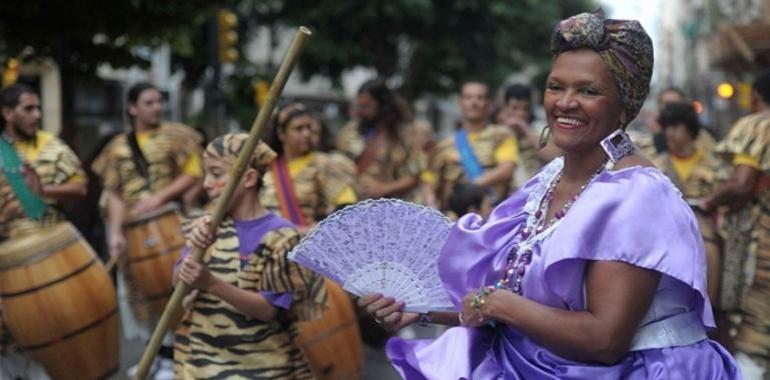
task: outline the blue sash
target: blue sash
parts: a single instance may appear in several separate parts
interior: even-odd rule
[[[468,139],[467,132],[463,129],[458,129],[455,135],[455,146],[458,151],[460,158],[460,162],[467,177],[472,181],[479,177],[483,174],[483,168],[474,153]]]

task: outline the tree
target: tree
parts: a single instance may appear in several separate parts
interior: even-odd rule
[[[308,25],[315,32],[300,62],[300,67],[305,75],[322,74],[338,80],[344,70],[360,65],[375,68],[379,75],[400,80],[402,93],[410,99],[425,92],[442,93],[456,91],[459,83],[468,78],[480,79],[492,84],[499,84],[511,73],[528,64],[547,66],[551,56],[548,50],[548,42],[555,23],[562,18],[593,9],[593,0],[522,1],[500,0],[475,1],[469,0],[357,0],[345,1],[325,0],[287,1],[270,1],[269,12],[263,16],[264,21],[292,25]],[[244,0],[243,2],[264,6],[265,2]]]
[[[150,63],[135,51],[137,46],[154,47],[166,42],[171,43],[177,53],[191,54],[193,47],[190,37],[205,21],[217,3],[205,0],[122,0],[107,2],[95,0],[27,0],[15,2],[5,2],[0,13],[0,59],[14,56],[27,47],[34,48],[34,56],[52,57],[59,65],[62,89],[62,137],[70,143],[74,142],[74,98],[75,82],[78,77],[91,77],[98,65],[107,63],[114,67],[125,67],[133,65],[145,66]]]

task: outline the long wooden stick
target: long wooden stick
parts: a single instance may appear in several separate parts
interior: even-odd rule
[[[105,265],[105,271],[109,274],[117,263],[119,257],[116,255],[111,255],[110,259],[108,261]]]
[[[307,39],[311,34],[310,30],[305,27],[299,27],[294,39],[271,85],[265,100],[251,128],[248,138],[240,152],[223,191],[217,202],[211,218],[211,231],[215,230],[225,215],[226,208],[240,179],[247,167],[250,158],[256,146],[260,132],[271,116],[276,103],[292,70],[295,65]],[[150,366],[160,347],[163,338],[169,327],[171,319],[184,297],[190,289],[188,285],[180,281],[173,292],[145,350],[133,380],[143,380],[149,371]],[[204,252],[199,247],[194,246],[191,253],[194,260],[200,262]]]

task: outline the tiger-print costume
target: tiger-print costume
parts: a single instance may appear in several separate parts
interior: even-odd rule
[[[227,218],[220,224],[218,240],[205,252],[204,260],[212,274],[242,289],[253,291],[292,292],[292,302],[289,311],[280,310],[277,320],[266,322],[248,318],[228,303],[201,290],[177,329],[174,355],[176,379],[311,379],[312,375],[304,354],[293,341],[298,334],[297,322],[321,317],[326,301],[326,294],[321,277],[288,260],[288,253],[300,239],[295,229],[285,227],[266,232],[255,251],[242,268],[237,232],[232,219]]]
[[[456,184],[469,182],[460,160],[460,156],[455,144],[455,134],[453,133],[440,141],[437,145],[432,160],[430,170],[435,178],[436,196],[442,208],[447,208],[447,203]],[[492,169],[499,164],[495,158],[496,149],[509,138],[513,136],[513,132],[508,127],[496,125],[488,125],[477,134],[475,138],[468,138],[471,148],[479,163],[485,171]],[[506,182],[491,187],[495,194],[495,199],[500,200],[506,198],[509,194],[511,182]]]
[[[519,152],[519,161],[516,170],[523,172],[523,177],[518,182],[516,176],[512,179],[510,189],[512,190],[517,188],[533,177],[536,172],[543,166],[537,155],[537,151],[539,147],[535,147],[526,136],[517,136],[517,140]]]
[[[324,153],[313,152],[297,160],[307,160],[307,164],[302,169],[295,173],[291,168],[292,162],[288,163],[290,176],[297,202],[305,220],[310,223],[319,221],[332,212],[339,206],[336,201],[339,195],[353,185],[354,175],[349,169],[355,165],[350,160],[344,157],[333,157]],[[269,169],[263,178],[264,182],[263,188],[260,194],[260,204],[267,209],[280,214],[281,209],[276,187],[274,173]],[[343,159],[348,163],[338,163]]]
[[[71,182],[86,183],[86,176],[76,155],[64,142],[48,131],[37,131],[34,141],[24,142],[16,142],[14,146],[20,159],[29,163],[38,175],[42,186],[51,185],[59,185]],[[26,232],[37,229],[64,220],[64,216],[53,199],[43,199],[47,206],[46,212],[42,219],[37,221],[28,219],[5,176],[0,170],[0,242],[6,239],[22,235]],[[7,350],[12,351],[16,350],[12,343],[12,339],[3,326],[3,322],[0,317],[0,356]],[[39,150],[34,158],[29,156],[32,148],[33,143]]]
[[[73,181],[86,183],[86,176],[76,155],[65,143],[49,132],[45,131],[37,131],[34,142],[16,142],[14,145],[21,160],[26,161],[32,166],[39,177],[41,185],[60,185]],[[44,217],[39,221],[33,221],[27,218],[10,185],[0,170],[0,241],[21,233],[29,227],[37,227],[41,224],[46,225],[58,222],[64,219],[55,202],[51,199],[43,199],[48,206]],[[40,147],[36,157],[30,159],[28,146],[33,143]]]
[[[726,165],[711,151],[705,151],[697,147],[692,159],[696,161],[692,170],[686,178],[682,178],[681,174],[675,168],[673,159],[670,153],[662,153],[650,159],[662,172],[666,174],[687,199],[699,200],[709,195],[715,191],[718,185],[726,179]],[[707,257],[707,277],[709,294],[712,298],[712,304],[721,309],[721,292],[722,278],[727,277],[723,275],[725,268],[722,264],[722,242],[718,234],[715,215],[709,215],[694,209],[698,221]]]
[[[92,169],[100,178],[105,189],[114,191],[120,195],[129,209],[140,200],[163,188],[169,184],[181,174],[182,166],[192,154],[200,155],[201,149],[201,138],[197,132],[184,125],[176,123],[163,123],[156,129],[150,132],[146,145],[142,147],[142,152],[148,163],[148,180],[141,176],[137,170],[134,163],[126,134],[121,134],[114,137],[92,164]]]
[[[376,152],[373,162],[367,166],[363,172],[357,175],[356,185],[371,180],[381,182],[388,182],[411,176],[419,176],[425,167],[425,159],[419,149],[411,143],[409,135],[411,126],[407,125],[403,129],[398,139],[385,138],[383,143]],[[354,161],[358,161],[367,146],[366,138],[360,133],[358,122],[350,122],[341,129],[336,140],[337,149]],[[418,185],[399,194],[391,194],[387,197],[398,198],[417,203],[421,203],[421,196]],[[362,197],[362,192],[357,187],[356,191],[359,197]]]
[[[162,123],[157,129],[148,132],[146,143],[140,148],[148,164],[148,178],[142,177],[136,169],[126,134],[117,135],[107,144],[102,152],[93,162],[92,169],[100,177],[104,189],[113,191],[120,195],[128,212],[140,200],[167,186],[182,173],[182,167],[192,154],[200,155],[201,149],[200,144],[201,138],[197,132],[187,126],[176,123]],[[151,304],[139,290],[136,281],[128,270],[121,270],[126,284],[128,300],[134,316],[139,322],[146,323],[156,317],[151,309]],[[127,263],[124,259],[118,263],[121,268]]]
[[[751,355],[770,366],[770,187],[765,187],[754,194],[754,201],[753,205],[756,221],[753,225],[752,234],[753,244],[748,245],[754,249],[748,253],[756,257],[753,280],[743,298],[741,308],[743,320],[735,341],[738,350]],[[758,169],[763,177],[770,171],[770,110],[746,116],[737,121],[726,138],[717,146],[717,150],[730,156],[738,154],[750,157],[759,165]],[[768,181],[766,177],[759,182]]]

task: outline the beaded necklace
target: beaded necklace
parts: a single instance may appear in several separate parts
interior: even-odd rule
[[[570,200],[563,205],[561,209],[557,210],[551,220],[547,221],[547,210],[554,197],[555,188],[562,178],[563,169],[554,177],[540,201],[537,210],[527,219],[527,225],[517,234],[520,239],[518,243],[514,244],[509,253],[507,259],[506,269],[503,277],[495,283],[494,289],[510,287],[513,292],[522,295],[522,282],[527,266],[532,262],[532,248],[537,241],[555,228],[581,194],[600,174],[611,166],[612,161],[608,161],[598,169]]]

